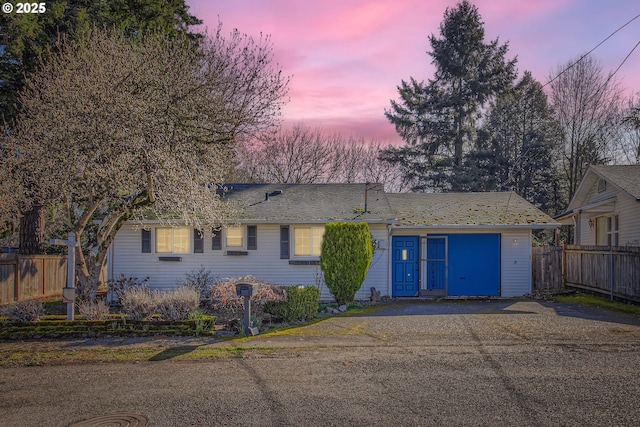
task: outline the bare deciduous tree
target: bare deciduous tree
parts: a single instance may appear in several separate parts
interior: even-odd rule
[[[283,183],[372,182],[384,183],[388,191],[399,191],[403,189],[400,171],[397,167],[386,162],[379,161],[378,157],[381,150],[388,147],[377,141],[366,141],[362,138],[345,138],[339,135],[325,135],[321,129],[313,130],[302,124],[296,124],[292,128],[263,139],[239,146],[236,152],[239,162],[239,167],[251,181]]]
[[[13,132],[2,141],[5,152],[2,167],[10,171],[14,187],[18,182],[23,192],[8,194],[23,210],[34,204],[64,200],[69,207],[69,227],[80,239],[78,275],[80,285],[87,296],[94,296],[108,247],[125,221],[151,214],[167,222],[179,221],[200,229],[218,221],[230,212],[230,207],[220,201],[212,184],[223,182],[222,173],[235,141],[272,129],[276,125],[288,81],[271,62],[271,47],[268,38],[255,41],[235,31],[224,37],[219,26],[214,36],[205,39],[196,50],[186,36],[147,35],[133,43],[122,34],[97,29],[78,44],[66,46],[29,79],[19,97],[22,112]]]
[[[617,146],[615,162],[621,164],[640,164],[640,94],[636,94],[635,98],[633,97],[629,98],[628,102],[619,130],[619,135],[617,138],[618,145]]]
[[[556,73],[557,77],[550,84],[551,90],[550,97],[553,110],[563,132],[562,151],[562,166],[568,187],[568,202],[573,196],[589,164],[605,164],[611,156],[613,136],[620,123],[621,97],[621,90],[616,80],[610,75],[605,75],[597,61],[588,55],[576,62],[560,68]]]

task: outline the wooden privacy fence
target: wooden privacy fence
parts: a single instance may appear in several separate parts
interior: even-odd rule
[[[580,288],[614,297],[640,302],[640,247],[619,247],[597,246],[564,245],[563,247],[536,247],[532,249],[532,278],[534,290],[543,290],[556,289],[564,287]]]
[[[564,250],[564,276],[565,286],[582,288],[620,298],[636,301],[640,301],[640,247],[617,247],[565,245]]]
[[[542,247],[532,247],[532,276],[533,290],[546,290],[563,288],[562,265],[563,259],[561,246],[542,246]]]
[[[67,279],[67,256],[43,255],[11,255],[6,258],[0,258],[0,305],[18,301],[60,295]]]

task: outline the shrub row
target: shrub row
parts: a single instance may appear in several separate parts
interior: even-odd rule
[[[310,320],[314,318],[318,310],[320,295],[320,291],[317,287],[313,286],[306,287],[302,286],[287,286],[283,288],[287,299],[283,301],[268,301],[264,303],[263,311],[288,322],[296,321],[301,319]]]
[[[140,336],[157,334],[198,336],[213,333],[216,316],[202,316],[198,318],[174,322],[169,322],[160,320],[144,321],[129,321],[124,318],[111,314],[108,319],[99,321],[79,320],[70,321],[62,320],[42,320],[36,323],[26,324],[19,322],[15,323],[9,322],[0,322],[0,339],[29,339],[75,337],[93,337],[121,335],[127,335]]]
[[[176,290],[167,292],[151,291],[147,288],[134,288],[121,292],[120,297],[123,312],[132,320],[141,320],[147,318],[153,314],[159,314],[162,319],[173,321],[179,321],[188,319],[190,314],[198,310],[200,299],[200,293],[197,289],[181,287]]]

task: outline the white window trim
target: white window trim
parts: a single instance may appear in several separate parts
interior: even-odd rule
[[[302,225],[298,226],[292,226],[292,235],[290,239],[291,251],[292,258],[303,259],[319,259],[320,254],[296,254],[296,242],[297,234],[298,230],[304,229],[308,229],[312,230],[315,228],[320,228],[324,231],[324,225]],[[313,240],[311,242],[311,252],[313,249]],[[311,234],[311,239],[313,239],[313,232]]]
[[[595,244],[603,246],[618,246],[620,239],[619,235],[620,231],[619,224],[619,214],[615,213],[607,215],[601,215],[594,218],[595,228],[594,227],[595,237]],[[605,223],[605,228],[604,232],[598,228],[600,220]],[[598,242],[598,236],[600,232],[604,233],[602,237],[607,241],[603,242]]]
[[[155,227],[153,247],[155,253],[162,254],[189,254],[192,250],[192,232],[190,228],[186,227]],[[171,230],[171,235],[170,239],[171,251],[158,251],[158,230]],[[175,249],[175,243],[174,234],[175,230],[187,230],[187,244],[186,251],[182,251],[178,252]]]
[[[613,214],[609,216],[610,221],[607,221],[607,241],[610,246],[619,246],[619,214]]]

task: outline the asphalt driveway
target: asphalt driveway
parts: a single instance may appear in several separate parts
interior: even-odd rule
[[[640,426],[640,319],[634,316],[558,303],[519,300],[396,304],[369,315],[334,318],[296,330],[254,337],[239,344],[245,347],[241,357],[192,361],[166,356],[168,347],[190,349],[237,346],[239,341],[217,342],[211,339],[111,340],[60,342],[56,345],[69,349],[123,349],[157,345],[158,352],[144,362],[79,364],[0,369],[0,426],[64,426],[103,415],[114,425],[135,425],[136,420],[149,420],[148,426],[271,426],[316,426],[374,425],[385,426],[497,425]],[[0,343],[4,349],[29,345],[34,351],[51,343]]]

